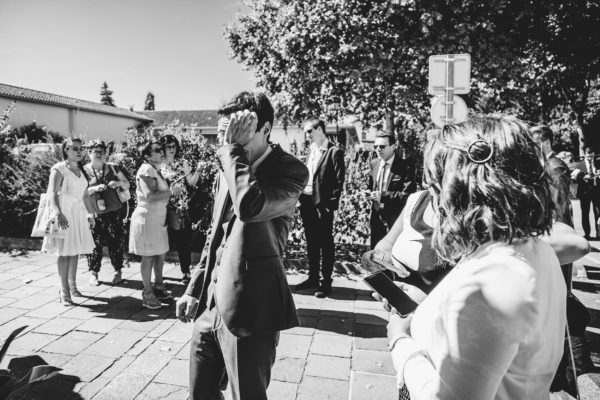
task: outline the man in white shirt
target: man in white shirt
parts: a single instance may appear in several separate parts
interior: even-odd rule
[[[332,277],[335,250],[333,232],[334,212],[338,208],[345,176],[344,151],[327,140],[324,121],[315,119],[307,122],[304,127],[304,132],[311,143],[307,161],[309,176],[308,184],[300,197],[300,210],[306,237],[309,266],[309,278],[296,286],[296,290],[316,289],[315,296],[320,297],[328,297],[332,289]]]

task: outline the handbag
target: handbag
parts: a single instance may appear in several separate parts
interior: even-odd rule
[[[61,229],[58,227],[56,211],[52,208],[49,200],[49,196],[46,192],[40,195],[40,201],[38,207],[35,221],[31,233],[31,237],[48,237],[64,239],[65,235],[65,230]]]
[[[120,187],[116,189],[119,200],[123,203],[124,203],[128,202],[131,197],[131,193],[130,193],[129,189],[125,189]],[[109,164],[110,167],[112,171],[115,176],[118,176],[112,164]]]
[[[122,203],[119,197],[116,189],[107,188],[104,192],[97,192],[90,194],[86,191],[84,195],[84,204],[89,214],[103,214],[118,210],[122,207]],[[93,167],[91,169],[96,179],[96,183],[104,183],[104,178],[105,174],[103,170],[102,180],[99,179]]]

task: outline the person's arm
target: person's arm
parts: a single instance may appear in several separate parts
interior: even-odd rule
[[[58,169],[53,167],[50,174],[48,192],[50,205],[55,212],[57,216],[57,223],[59,228],[64,229],[68,228],[68,221],[65,215],[63,214],[61,209],[58,195],[59,195],[63,180],[63,176]]]
[[[144,195],[148,202],[155,202],[167,199],[172,195],[172,190],[158,190],[157,186],[157,182],[155,178],[145,175],[140,175],[138,182],[140,189]]]
[[[549,235],[545,235],[541,238],[552,247],[556,254],[561,265],[569,264],[574,262],[583,257],[590,252],[590,247],[589,242],[572,228],[566,224],[561,222],[554,222],[552,229]]]
[[[385,191],[381,193],[381,202],[394,201],[400,201],[416,191],[417,187],[414,179],[415,173],[415,169],[414,165],[411,161],[403,160],[402,164],[401,162],[402,171],[396,171],[401,173],[396,173],[393,171],[389,172],[398,176],[402,176],[404,180],[402,186],[401,190],[393,191]],[[396,157],[400,157],[397,154]]]
[[[283,215],[289,212],[290,208],[294,208],[308,181],[308,170],[303,164],[293,157],[284,156],[280,159],[285,161],[285,165],[277,165],[278,175],[268,181],[258,182],[253,174],[244,149],[240,144],[235,143],[222,146],[217,153],[221,161],[224,175],[236,214],[243,223],[266,221]]]
[[[333,163],[334,173],[336,178],[332,192],[331,197],[328,202],[328,208],[337,209],[341,195],[342,194],[346,171],[345,168],[344,151],[340,149],[335,149],[332,154],[333,158]]]
[[[447,399],[476,400],[493,399],[500,384],[519,349],[519,344],[532,331],[537,312],[532,281],[526,265],[516,265],[511,259],[512,267],[505,263],[499,263],[485,272],[487,282],[477,287],[471,282],[453,292],[446,305],[441,326],[445,327],[445,335],[437,369],[427,353],[410,337],[397,340],[391,351],[391,356],[398,373],[398,384],[406,384],[412,400]],[[510,292],[506,292],[506,287],[511,287]],[[525,272],[515,270],[521,267]]]

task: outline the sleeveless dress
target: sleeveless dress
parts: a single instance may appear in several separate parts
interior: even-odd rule
[[[168,190],[169,186],[165,180],[152,165],[148,163],[144,163],[139,169],[136,175],[137,186],[136,190],[137,206],[132,215],[131,220],[129,242],[129,252],[143,256],[151,256],[165,254],[169,249],[166,216],[168,199],[153,202],[149,202],[142,191],[139,182],[142,176],[150,177],[157,180],[157,190]]]
[[[66,162],[61,162],[54,165],[51,169],[59,172],[63,176],[63,181],[59,193],[59,204],[62,212],[65,216],[69,225],[65,232],[65,238],[61,239],[45,237],[42,246],[42,251],[55,254],[59,256],[72,256],[92,253],[95,246],[88,219],[88,214],[84,206],[83,197],[88,186],[88,182],[84,174],[81,172],[79,177],[72,171],[67,166]]]
[[[394,243],[391,254],[394,265],[404,268],[410,272],[409,276],[400,280],[417,287],[428,294],[450,270],[450,266],[439,258],[431,246],[431,242],[433,231],[431,219],[433,215],[433,211],[431,207],[431,196],[428,191],[421,191],[412,194],[408,197],[404,211],[403,229]]]

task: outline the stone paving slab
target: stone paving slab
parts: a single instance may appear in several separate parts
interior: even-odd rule
[[[187,398],[188,360],[192,325],[179,322],[174,318],[174,302],[165,303],[163,309],[152,311],[141,308],[139,264],[132,262],[124,271],[125,282],[115,287],[105,284],[90,287],[84,259],[79,261],[78,286],[84,297],[76,299],[77,307],[65,307],[58,302],[58,295],[55,259],[37,252],[15,256],[0,252],[0,344],[15,328],[25,325],[29,326],[12,345],[7,356],[0,367],[26,372],[32,362],[46,363],[64,368],[53,388],[59,384],[77,400],[163,399],[182,400]],[[387,350],[386,328],[387,316],[379,303],[370,298],[368,287],[356,278],[335,277],[332,297],[325,299],[315,298],[310,291],[293,294],[302,326],[281,333],[268,398],[279,400],[315,400],[328,399],[377,400],[397,399],[393,366]],[[595,360],[600,365],[600,273],[600,250],[587,256],[580,262],[590,278],[575,281],[575,292],[591,311],[592,321],[589,332]],[[165,267],[165,278],[169,289],[177,296],[183,292],[178,264],[167,263]],[[100,282],[110,282],[114,272],[105,259],[100,275]],[[293,286],[307,277],[295,272],[288,275],[288,282]],[[586,390],[596,387],[597,375],[583,380]],[[230,399],[232,395],[226,390],[225,398]],[[600,242],[592,242],[593,246],[600,248]]]

